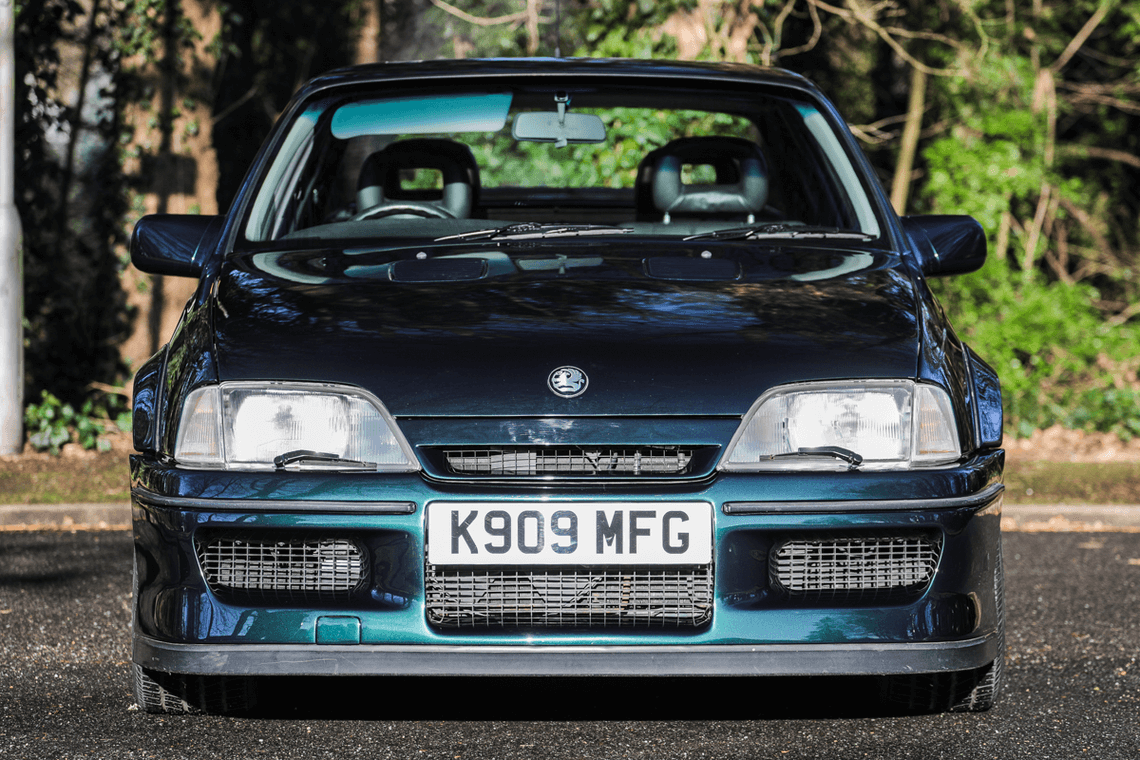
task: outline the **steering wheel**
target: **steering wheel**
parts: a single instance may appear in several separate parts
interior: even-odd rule
[[[373,218],[380,218],[397,215],[406,214],[430,218],[455,219],[455,215],[445,208],[428,203],[409,201],[393,203],[382,203],[359,212],[350,218],[350,222]]]

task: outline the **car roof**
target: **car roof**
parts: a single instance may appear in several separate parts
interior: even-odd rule
[[[803,76],[783,69],[736,63],[654,60],[570,58],[497,58],[493,59],[447,59],[424,61],[365,64],[333,70],[310,81],[297,95],[302,98],[323,89],[342,85],[375,82],[393,82],[419,79],[456,78],[574,76],[601,76],[699,80],[788,86],[819,95],[819,89]]]

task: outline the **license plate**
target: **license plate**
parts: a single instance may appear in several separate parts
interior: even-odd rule
[[[712,505],[706,502],[653,503],[631,502],[597,503],[563,503],[557,502],[494,504],[482,502],[436,502],[427,506],[427,558],[433,565],[686,565],[711,563],[712,547]]]

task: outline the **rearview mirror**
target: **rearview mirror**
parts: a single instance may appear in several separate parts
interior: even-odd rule
[[[552,112],[527,112],[516,115],[512,127],[512,134],[515,140],[533,142],[554,142],[558,148],[571,143],[600,143],[605,141],[606,135],[604,123],[598,116],[589,114],[560,113]]]

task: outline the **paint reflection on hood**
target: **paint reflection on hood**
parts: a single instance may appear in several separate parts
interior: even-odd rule
[[[231,261],[222,273],[216,321],[221,379],[256,379],[266,365],[282,378],[349,383],[371,389],[398,415],[515,415],[556,414],[742,414],[765,388],[784,382],[844,377],[911,377],[915,373],[919,335],[913,289],[892,255],[877,251],[787,247],[764,250],[742,245],[714,245],[718,273],[735,272],[731,279],[702,279],[701,248],[635,250],[629,245],[611,250],[595,244],[581,248],[541,245],[518,252],[455,250],[450,252],[483,264],[446,269],[444,281],[401,281],[392,263],[416,260],[417,251],[377,252],[298,251],[246,254]],[[544,384],[549,371],[566,363],[583,368],[591,377],[590,391],[576,399],[555,399]],[[682,267],[647,266],[654,256],[681,259]],[[681,273],[668,280],[650,272]]]

